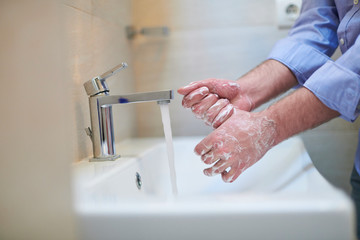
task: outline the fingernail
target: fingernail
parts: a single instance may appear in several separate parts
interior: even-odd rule
[[[231,183],[231,179],[224,179],[223,178],[224,182],[229,183]]]
[[[206,152],[206,150],[202,150],[201,153],[201,155],[204,155]]]
[[[194,148],[194,153],[197,155],[201,155],[195,150]]]
[[[207,171],[205,170],[203,171],[204,175],[211,177],[210,176],[212,175]]]

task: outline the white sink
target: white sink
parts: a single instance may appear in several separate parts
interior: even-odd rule
[[[148,240],[171,239],[204,239],[208,240],[213,239],[317,239],[354,239],[354,210],[350,199],[342,192],[330,185],[317,171],[311,161],[300,138],[289,139],[271,150],[257,163],[246,171],[233,183],[223,183],[220,177],[206,177],[202,172],[205,166],[192,150],[202,138],[198,137],[174,138],[176,172],[179,192],[178,198],[171,196],[169,171],[164,139],[131,139],[118,144],[117,150],[123,157],[113,162],[90,162],[86,159],[74,165],[74,184],[75,208],[77,213],[81,239],[89,240],[94,239],[144,239]],[[142,180],[142,189],[138,190],[135,175],[138,171]]]

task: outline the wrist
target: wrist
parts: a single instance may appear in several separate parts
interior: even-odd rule
[[[267,124],[270,125],[271,125],[273,129],[273,133],[272,137],[273,141],[272,143],[272,147],[278,144],[285,139],[282,132],[281,127],[280,117],[277,111],[271,105],[270,107],[260,112],[259,113],[263,119],[268,120],[266,121],[271,122]]]
[[[254,108],[258,107],[269,100],[288,90],[296,85],[297,81],[294,75],[288,67],[281,63],[275,60],[267,60],[237,80],[238,84],[241,86],[243,94],[247,95]]]
[[[310,91],[306,88],[302,87],[290,95],[284,98],[278,102],[272,105],[260,113],[265,117],[274,121],[276,128],[276,135],[274,143],[275,145],[294,135],[306,130],[311,129],[336,117],[339,116],[339,113],[329,108],[325,105]]]
[[[264,91],[256,86],[257,85],[256,80],[249,75],[245,75],[237,80],[236,82],[239,84],[243,101],[249,105],[249,110],[250,112],[262,104],[261,98],[263,98],[259,95],[264,94]]]
[[[265,151],[267,151],[273,147],[274,146],[278,144],[278,138],[279,140],[278,131],[278,125],[276,121],[269,113],[270,112],[263,110],[265,111],[255,113],[251,113],[254,114],[257,120],[256,121],[258,126],[258,130],[261,135],[261,139],[259,140],[260,144]]]

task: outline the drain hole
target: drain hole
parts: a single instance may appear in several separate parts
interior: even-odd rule
[[[135,179],[136,185],[139,190],[141,190],[142,184],[142,182],[140,174],[137,172],[136,172],[135,176],[136,178]]]

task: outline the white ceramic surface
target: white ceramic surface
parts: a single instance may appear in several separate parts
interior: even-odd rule
[[[124,141],[117,146],[118,151],[123,157],[115,162],[91,163],[86,160],[74,164],[74,183],[75,207],[78,218],[81,239],[155,239],[309,239],[354,239],[354,220],[352,203],[347,196],[330,185],[317,171],[311,161],[300,138],[292,138],[282,143],[271,150],[257,163],[241,175],[235,182],[230,184],[222,182],[221,177],[208,177],[203,175],[202,171],[205,166],[192,150],[201,139],[200,137],[186,137],[174,139],[176,169],[179,194],[176,198],[172,196],[164,139],[132,139]],[[137,189],[135,177],[137,171],[142,177],[142,190]]]

